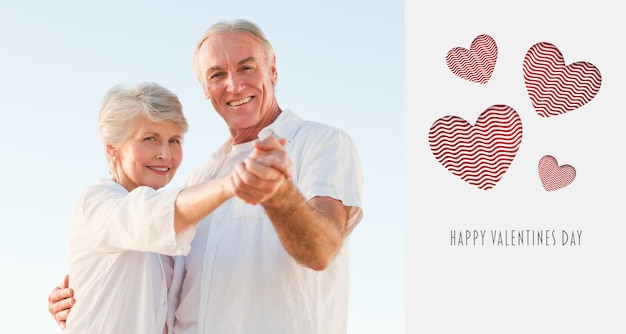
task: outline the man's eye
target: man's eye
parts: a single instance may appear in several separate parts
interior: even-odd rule
[[[220,77],[224,75],[224,73],[220,72],[216,72],[218,73],[215,73],[211,75],[210,74],[210,79],[215,79]]]
[[[177,139],[173,139],[169,141],[171,142],[169,143],[180,144],[181,144],[181,141]]]

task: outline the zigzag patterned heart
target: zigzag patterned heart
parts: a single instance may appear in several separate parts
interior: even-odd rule
[[[546,191],[552,191],[560,189],[567,186],[573,182],[576,176],[576,171],[574,167],[570,165],[559,166],[557,160],[553,156],[547,155],[540,159],[538,166],[538,173],[543,186]]]
[[[446,63],[451,72],[460,77],[466,80],[477,83],[484,84],[488,82],[494,70],[497,59],[498,52],[496,42],[491,36],[483,34],[476,37],[472,42],[469,50],[462,47],[456,47],[447,52],[446,59]]]

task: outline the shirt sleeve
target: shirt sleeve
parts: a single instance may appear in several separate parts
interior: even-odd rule
[[[121,250],[146,251],[155,252],[167,255],[184,255],[189,252],[191,241],[195,233],[195,227],[186,230],[176,235],[174,229],[174,206],[176,198],[182,188],[159,191],[149,187],[138,187],[130,192],[109,186],[97,186],[88,190],[79,201],[74,210],[73,216],[76,223],[81,224],[80,228],[89,230],[95,239],[94,241],[100,251],[109,252],[115,252]]]
[[[310,135],[303,141],[304,145],[297,149],[301,152],[294,152],[295,156],[299,157],[299,163],[297,169],[298,177],[297,184],[299,189],[307,200],[317,196],[327,196],[341,201],[346,206],[351,208],[347,229],[350,232],[360,221],[362,217],[363,174],[357,149],[349,135],[342,130],[335,128],[330,127],[318,129],[309,129]]]

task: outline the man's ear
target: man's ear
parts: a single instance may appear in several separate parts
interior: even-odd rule
[[[202,83],[202,87],[203,93],[206,99],[210,100],[211,98],[209,90],[204,83]]]
[[[274,55],[270,63],[270,74],[272,82],[272,83],[276,83],[276,82],[278,78],[276,63],[276,56]]]

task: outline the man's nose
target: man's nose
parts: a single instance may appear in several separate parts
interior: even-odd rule
[[[234,73],[235,74],[229,74],[227,79],[226,82],[228,92],[233,93],[239,93],[244,87],[244,86],[243,82],[238,74]]]

